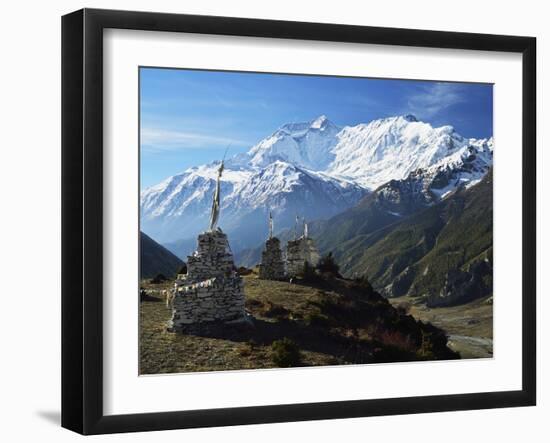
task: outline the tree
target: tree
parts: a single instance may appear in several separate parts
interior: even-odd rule
[[[314,282],[318,279],[318,275],[317,275],[314,267],[306,260],[303,267],[302,276],[303,280],[307,282]]]
[[[271,357],[274,364],[279,367],[295,367],[300,365],[301,359],[301,354],[299,348],[295,342],[285,336],[283,339],[274,341],[271,346]]]
[[[341,276],[339,272],[339,267],[334,258],[332,252],[327,253],[329,254],[323,256],[317,265],[317,270],[321,273],[328,273],[333,275],[339,277]]]

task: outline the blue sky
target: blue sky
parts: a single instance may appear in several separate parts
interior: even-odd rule
[[[492,136],[493,106],[493,85],[425,81],[245,73],[154,68],[140,68],[141,182],[142,189],[195,165],[203,164],[220,158],[230,143],[229,156],[245,151],[285,123],[311,120],[324,113],[334,123],[342,126],[368,122],[377,118],[410,113],[434,126],[451,125],[463,136],[480,138]]]

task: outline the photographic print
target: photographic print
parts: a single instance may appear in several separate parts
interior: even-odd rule
[[[493,84],[455,82],[139,67],[140,209],[139,374],[173,373],[484,358],[493,356]]]

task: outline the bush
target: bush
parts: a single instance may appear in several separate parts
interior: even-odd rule
[[[412,306],[411,303],[403,301],[404,302],[400,302],[396,307],[397,312],[401,315],[407,315],[410,313],[411,307]]]
[[[164,274],[160,273],[159,272],[150,282],[153,284],[158,284],[164,282],[168,280],[166,276]]]
[[[275,318],[280,320],[284,319],[288,317],[289,311],[281,305],[270,302],[272,301],[267,301],[266,306],[262,313],[265,316],[269,318]]]
[[[299,348],[296,343],[287,337],[286,337],[281,340],[274,341],[271,346],[271,357],[274,364],[278,367],[292,367],[299,366],[301,360],[301,356]]]
[[[263,307],[264,305],[265,304],[261,301],[256,299],[246,299],[245,303],[245,307],[248,309],[259,309]]]
[[[338,264],[335,261],[331,251],[328,254],[322,257],[317,265],[317,270],[321,273],[326,273],[331,274],[335,276],[340,277],[339,268]]]
[[[253,273],[252,269],[249,269],[245,267],[242,266],[237,269],[237,273],[242,276],[246,276],[251,274]]]
[[[354,283],[357,289],[364,289],[368,291],[368,292],[372,292],[373,290],[372,286],[366,275],[360,277],[358,277],[354,279]]]
[[[314,267],[307,261],[305,261],[304,264],[302,275],[303,280],[307,282],[314,282],[318,280],[318,276],[316,272]]]
[[[308,326],[325,328],[329,326],[330,324],[329,318],[325,315],[318,313],[308,313],[304,318],[304,320]]]
[[[434,344],[432,340],[431,334],[426,332],[422,331],[422,339],[421,344],[417,352],[418,357],[423,360],[435,360],[434,349]]]

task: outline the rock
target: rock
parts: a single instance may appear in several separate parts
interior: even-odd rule
[[[206,323],[234,321],[245,318],[243,280],[235,270],[233,258],[226,235],[218,227],[216,231],[202,233],[198,237],[198,244],[197,249],[188,259],[186,275],[179,274],[173,290],[172,307],[172,318],[169,324],[169,330],[180,331],[184,332],[198,330]]]
[[[303,236],[299,238],[300,239],[288,241],[287,246],[286,255],[287,275],[290,277],[294,277],[302,274],[304,270],[306,260],[313,267],[317,266],[320,259],[320,255],[312,238]]]
[[[472,263],[467,270],[453,269],[447,272],[445,283],[438,294],[427,298],[427,307],[450,306],[465,303],[491,294],[492,290],[492,263],[488,260],[483,260]]]
[[[279,238],[273,237],[266,241],[265,249],[262,253],[262,261],[259,267],[259,278],[267,280],[281,280],[285,279],[285,274],[284,263],[280,246]]]

